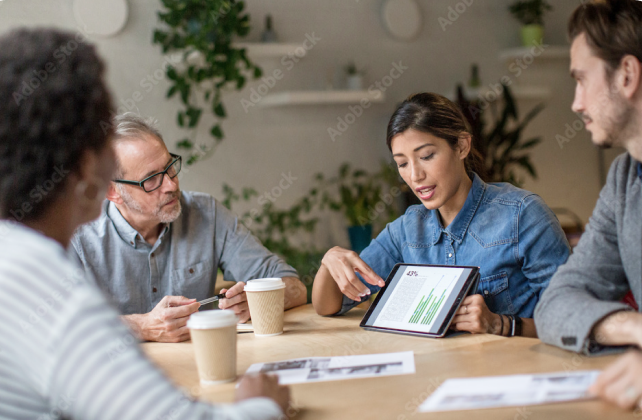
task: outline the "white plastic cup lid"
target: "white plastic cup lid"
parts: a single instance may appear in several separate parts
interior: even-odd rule
[[[204,311],[193,313],[190,317],[187,323],[187,327],[191,329],[210,329],[227,327],[235,325],[238,323],[238,318],[234,312],[230,310],[207,310]]]
[[[285,284],[281,278],[267,278],[263,279],[257,279],[248,281],[243,289],[247,292],[269,291],[282,289],[285,288]]]

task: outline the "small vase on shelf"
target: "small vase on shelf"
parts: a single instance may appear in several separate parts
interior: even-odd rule
[[[271,15],[267,15],[265,21],[265,29],[261,35],[261,42],[266,43],[274,43],[278,42],[277,33],[273,30],[272,23],[272,19]]]

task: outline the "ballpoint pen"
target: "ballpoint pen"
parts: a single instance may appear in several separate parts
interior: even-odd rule
[[[225,293],[222,293],[215,296],[202,300],[198,302],[200,305],[204,305],[209,303],[217,301],[226,297]]]

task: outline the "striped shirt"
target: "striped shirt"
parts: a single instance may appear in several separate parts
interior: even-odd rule
[[[121,323],[117,311],[111,307],[96,286],[85,280],[83,270],[74,264],[60,244],[30,228],[0,220],[0,419],[34,419],[43,420],[63,418],[100,420],[105,419],[131,420],[150,419],[274,419],[282,415],[280,407],[272,400],[265,398],[250,399],[233,405],[215,406],[192,400],[173,386],[144,356],[128,328]]]

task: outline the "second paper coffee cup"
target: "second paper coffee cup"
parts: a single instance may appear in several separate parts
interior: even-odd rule
[[[285,284],[281,278],[268,278],[264,279],[249,280],[244,287],[246,293],[255,336],[263,337],[283,334],[284,299],[284,294]]]
[[[194,349],[197,367],[201,383],[207,385],[229,382],[236,379],[236,370],[237,335],[236,326],[239,318],[230,310],[207,310],[192,314],[187,323]]]

